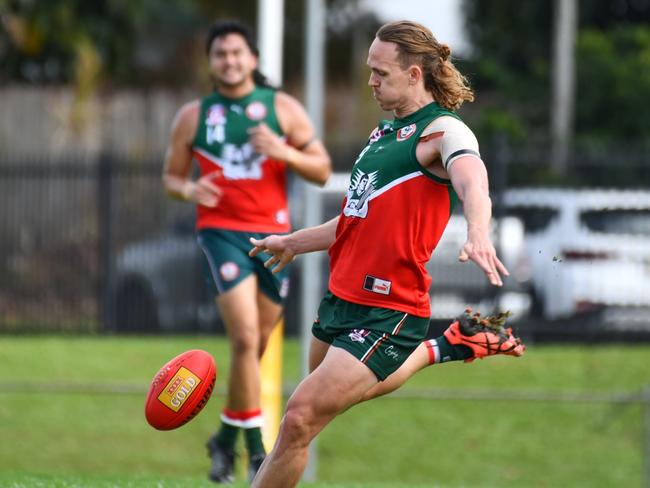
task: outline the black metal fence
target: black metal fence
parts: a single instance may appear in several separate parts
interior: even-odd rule
[[[116,267],[116,257],[129,243],[165,234],[175,220],[192,218],[191,208],[166,199],[160,183],[160,163],[118,161],[108,157],[96,159],[23,161],[3,161],[0,165],[0,313],[0,330],[7,331],[52,330],[77,331],[96,331],[112,327],[112,300],[111,293]]]
[[[161,184],[162,160],[132,161],[105,156],[97,158],[79,158],[75,160],[38,160],[22,161],[0,158],[0,332],[52,331],[87,332],[117,331],[220,331],[218,315],[202,281],[200,255],[193,236],[194,211],[193,206],[167,198]],[[583,152],[570,163],[570,170],[564,181],[572,186],[650,187],[650,155],[642,150],[625,153],[617,151]],[[546,151],[503,144],[484,149],[497,205],[503,190],[511,184],[531,183],[533,179],[556,178],[547,168]],[[290,315],[297,317],[298,297],[289,302]],[[287,325],[289,332],[296,331],[297,325],[290,318]]]

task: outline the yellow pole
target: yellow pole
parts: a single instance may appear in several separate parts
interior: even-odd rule
[[[270,337],[264,354],[261,360],[261,406],[264,417],[264,423],[262,429],[263,441],[267,452],[270,452],[274,444],[278,434],[282,410],[282,354],[284,323],[282,318],[275,327]]]

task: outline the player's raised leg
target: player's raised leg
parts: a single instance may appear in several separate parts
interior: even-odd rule
[[[459,360],[470,362],[476,359],[496,355],[522,356],[525,351],[525,347],[521,340],[513,335],[511,329],[503,326],[509,314],[501,314],[482,318],[479,312],[474,313],[469,307],[460,317],[452,322],[442,336],[422,342],[397,371],[375,386],[364,395],[363,401],[387,394],[397,389],[418,371],[430,365]]]
[[[389,393],[397,389],[406,382],[409,378],[422,369],[431,364],[429,358],[425,342],[422,342],[400,367],[383,381],[379,382],[364,394],[362,401],[366,401]]]
[[[337,347],[330,347],[322,363],[306,378],[302,381],[289,400],[286,411],[281,424],[279,436],[273,449],[268,455],[251,486],[259,488],[288,488],[296,486],[306,466],[309,443],[334,417],[351,406],[359,402],[365,392],[378,382],[375,374],[365,365],[346,351]]]

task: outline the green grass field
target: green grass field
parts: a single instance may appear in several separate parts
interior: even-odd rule
[[[458,363],[432,367],[417,375],[402,391],[404,396],[390,396],[357,406],[333,422],[318,438],[318,483],[304,486],[327,487],[581,487],[642,486],[643,420],[641,404],[473,399],[433,399],[416,396],[427,392],[529,394],[636,394],[650,383],[650,345],[597,347],[529,347],[525,358],[493,358],[468,364]],[[215,430],[221,408],[227,367],[227,347],[222,338],[201,336],[128,338],[106,337],[0,337],[0,486],[17,487],[146,487],[215,486],[206,481],[208,461],[203,444],[210,433]],[[146,424],[143,414],[144,395],[149,380],[160,366],[171,357],[191,347],[212,351],[219,368],[216,391],[206,408],[194,421],[175,431],[158,433]],[[295,385],[299,378],[299,353],[296,341],[286,341],[284,377],[287,385]]]

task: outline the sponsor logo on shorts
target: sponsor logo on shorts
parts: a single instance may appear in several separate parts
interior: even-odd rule
[[[192,394],[201,381],[199,377],[184,367],[181,367],[168,383],[158,397],[159,401],[175,412],[178,412],[183,405]]]
[[[365,329],[354,329],[349,335],[350,339],[355,342],[365,343],[365,338],[369,335],[370,331]]]
[[[415,132],[416,128],[416,124],[412,124],[410,125],[402,128],[398,130],[397,135],[397,141],[400,142],[404,141],[411,137]]]
[[[384,351],[387,357],[391,358],[395,361],[399,361],[399,354],[391,344],[384,349]]]
[[[221,265],[220,269],[220,273],[224,281],[231,281],[235,279],[239,276],[239,268],[237,264],[231,261],[232,262],[227,262]]]
[[[366,274],[363,289],[371,292],[380,294],[385,295],[389,295],[392,283],[391,281],[386,280],[375,277]]]
[[[246,108],[246,114],[248,118],[252,120],[257,121],[264,119],[267,113],[267,110],[264,104],[258,101],[251,102]]]

